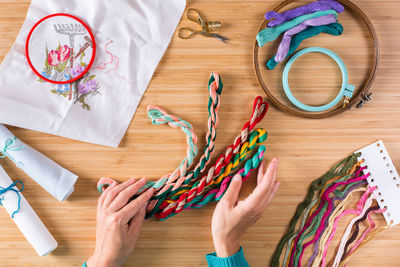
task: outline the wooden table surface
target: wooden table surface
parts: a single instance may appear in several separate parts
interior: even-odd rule
[[[240,131],[242,125],[250,114],[254,97],[265,94],[257,82],[254,72],[252,58],[254,38],[262,21],[264,12],[278,4],[276,0],[253,0],[249,1],[229,0],[188,0],[188,6],[198,8],[209,20],[221,20],[225,26],[221,33],[232,40],[228,46],[216,40],[197,36],[190,40],[181,40],[175,36],[156,72],[129,128],[119,148],[115,149],[69,140],[59,137],[11,127],[16,136],[80,176],[75,191],[66,202],[59,203],[6,159],[0,162],[12,178],[22,180],[25,185],[24,195],[60,244],[50,256],[39,257],[24,238],[5,211],[0,209],[0,266],[79,266],[93,251],[95,243],[95,219],[97,198],[96,181],[103,176],[113,177],[122,181],[132,177],[147,177],[154,180],[175,168],[185,154],[186,146],[182,132],[163,126],[152,126],[146,116],[146,106],[150,104],[160,105],[192,123],[199,137],[199,146],[203,148],[207,117],[207,84],[210,71],[216,71],[222,75],[224,87],[216,149],[216,154],[220,154]],[[243,237],[242,245],[251,266],[266,266],[296,207],[303,198],[310,182],[325,172],[336,162],[355,150],[379,139],[383,139],[395,164],[400,168],[400,93],[398,89],[400,54],[400,3],[396,0],[354,0],[356,4],[369,16],[376,28],[381,44],[381,62],[373,90],[373,101],[361,109],[355,109],[333,118],[321,120],[302,119],[288,115],[272,107],[261,125],[269,131],[266,159],[280,157],[279,179],[283,182],[277,195],[262,217]],[[213,250],[210,228],[210,221],[215,203],[202,209],[185,212],[164,222],[150,221],[145,223],[135,249],[125,266],[206,266],[205,254]],[[308,41],[303,46],[314,45],[328,47],[339,53],[349,69],[351,80],[356,86],[363,79],[370,60],[365,31],[347,12],[339,17],[344,26],[344,33],[342,37],[321,36]],[[336,66],[322,55],[308,56],[297,64],[291,80],[299,96],[308,103],[321,104],[333,95],[341,78]],[[349,266],[398,266],[400,261],[400,226],[382,233],[352,257]],[[29,4],[29,0],[1,0],[0,5],[0,57],[5,56],[12,44],[24,19]],[[266,74],[270,83],[279,91],[280,70]],[[254,176],[244,185],[242,198],[255,187]],[[263,54],[272,54],[274,50],[265,48]]]

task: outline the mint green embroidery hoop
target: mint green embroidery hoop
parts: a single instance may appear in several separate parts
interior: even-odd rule
[[[319,112],[327,110],[333,107],[339,103],[342,98],[349,100],[353,95],[355,88],[354,86],[348,83],[348,73],[345,65],[338,55],[332,51],[325,48],[317,47],[311,47],[302,50],[295,54],[288,62],[284,69],[282,79],[284,92],[293,105],[303,110],[311,112]],[[302,103],[294,97],[290,89],[288,79],[289,72],[291,67],[296,60],[301,56],[313,52],[321,53],[331,57],[337,63],[340,68],[342,75],[342,86],[340,91],[338,95],[329,103],[325,105],[319,106],[310,106]]]

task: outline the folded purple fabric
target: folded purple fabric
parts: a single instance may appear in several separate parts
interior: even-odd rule
[[[313,13],[317,11],[323,11],[331,9],[335,10],[338,14],[344,11],[344,7],[341,4],[334,0],[318,0],[307,5],[303,6],[290,10],[280,13],[274,11],[270,11],[265,14],[265,19],[268,20],[275,19],[268,23],[268,27],[274,27],[299,16]]]
[[[310,19],[304,21],[300,24],[292,28],[285,32],[282,39],[275,57],[275,61],[279,63],[283,61],[287,55],[289,50],[292,37],[302,31],[309,27],[313,26],[317,26],[326,25],[337,22],[337,20],[335,16],[331,14],[327,15]]]

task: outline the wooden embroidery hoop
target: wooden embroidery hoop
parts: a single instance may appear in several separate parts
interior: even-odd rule
[[[267,100],[277,107],[281,110],[297,116],[315,119],[321,119],[331,117],[342,113],[347,110],[349,110],[365,98],[369,96],[370,89],[375,79],[377,70],[379,64],[380,56],[379,42],[378,41],[377,35],[373,26],[367,15],[355,4],[348,0],[336,0],[344,6],[348,10],[360,18],[368,29],[369,40],[373,45],[373,60],[367,78],[363,81],[356,94],[351,99],[344,109],[342,106],[322,112],[318,113],[303,111],[291,106],[285,104],[278,100],[271,92],[264,81],[262,76],[258,59],[259,48],[257,41],[255,41],[253,56],[253,62],[257,79],[260,85],[264,90],[267,95]],[[290,4],[299,1],[297,0],[286,0],[273,9],[275,11],[279,11]],[[269,21],[265,19],[259,30],[260,31],[266,27]]]

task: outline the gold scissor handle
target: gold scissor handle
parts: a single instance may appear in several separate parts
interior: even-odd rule
[[[192,8],[188,8],[185,14],[185,15],[187,19],[197,23],[201,25],[202,27],[205,26],[205,22],[200,13],[197,9]]]
[[[178,33],[178,37],[182,39],[188,39],[194,36],[196,34],[201,32],[199,31],[195,31],[189,28],[183,27],[184,28],[179,28]]]

